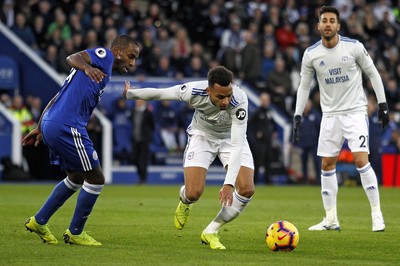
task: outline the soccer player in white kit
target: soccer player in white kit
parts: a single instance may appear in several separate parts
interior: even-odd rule
[[[378,185],[375,173],[368,160],[369,148],[368,140],[369,134],[369,127],[367,113],[367,100],[362,83],[362,71],[370,78],[379,105],[378,116],[383,130],[388,123],[389,119],[388,108],[385,97],[383,84],[378,72],[371,59],[364,47],[359,41],[341,36],[338,33],[340,26],[339,12],[334,7],[324,6],[320,9],[318,28],[321,35],[321,40],[308,48],[303,55],[301,73],[301,80],[297,94],[297,99],[294,117],[294,142],[298,141],[298,133],[301,123],[301,117],[309,95],[311,82],[315,74],[319,85],[321,110],[323,114],[317,153],[322,159],[321,184],[321,191],[323,203],[326,214],[322,222],[308,228],[310,230],[341,230],[337,216],[337,199],[338,185],[336,173],[336,167],[337,157],[345,139],[346,139],[354,157],[356,167],[360,175],[361,182],[371,206],[372,224],[372,231],[376,232],[385,230],[384,220],[381,212]]]
[[[132,89],[127,81],[125,84],[124,95],[126,99],[161,100],[175,100],[188,102],[196,109],[191,122],[187,129],[188,140],[184,155],[184,185],[180,190],[180,201],[174,215],[174,222],[177,229],[183,229],[187,222],[192,204],[199,200],[205,188],[207,170],[217,155],[227,171],[223,185],[219,192],[219,199],[222,206],[220,211],[211,223],[201,232],[201,239],[202,243],[209,245],[211,249],[226,249],[219,239],[218,230],[225,224],[235,219],[248,205],[254,193],[254,167],[253,158],[247,141],[246,134],[248,115],[248,99],[244,91],[232,83],[233,73],[224,67],[220,66],[210,70],[208,74],[208,80],[187,83],[163,89],[152,88]]]

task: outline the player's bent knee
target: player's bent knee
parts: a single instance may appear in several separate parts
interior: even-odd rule
[[[103,185],[105,182],[105,178],[103,173],[100,167],[96,167],[96,168],[89,171],[83,173],[83,174],[85,181],[91,184]]]
[[[248,186],[250,187],[241,188],[243,189],[238,190],[238,194],[241,196],[248,198],[250,198],[254,195],[255,191],[254,186],[252,187]]]

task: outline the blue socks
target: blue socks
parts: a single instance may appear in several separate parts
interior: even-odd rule
[[[65,179],[58,183],[45,203],[39,211],[35,216],[37,223],[42,225],[47,223],[50,218],[64,203],[71,196],[82,186],[72,182],[66,177]]]
[[[85,181],[80,192],[78,196],[75,210],[69,229],[73,235],[77,235],[81,234],[88,218],[98,197],[101,192],[104,185],[98,185],[90,184]]]

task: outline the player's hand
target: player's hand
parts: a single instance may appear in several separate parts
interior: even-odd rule
[[[224,184],[219,192],[219,194],[220,204],[225,207],[227,206],[231,206],[233,201],[233,193],[234,187],[226,184],[225,186]]]
[[[101,70],[97,68],[90,67],[85,69],[85,74],[93,81],[97,83],[100,83],[103,79],[103,78],[107,76],[106,74],[101,71]]]
[[[35,144],[34,145],[37,147],[40,143],[41,142],[43,137],[42,138],[42,134],[40,131],[38,127],[37,127],[34,129],[27,135],[22,139],[22,144],[23,146]]]
[[[131,90],[130,83],[130,82],[125,80],[124,83],[124,89],[123,96],[126,100],[127,92],[130,88]]]
[[[295,115],[293,119],[293,141],[296,145],[298,143],[299,137],[299,130],[301,125],[301,121],[302,117],[299,115]]]
[[[386,102],[383,102],[378,104],[378,111],[377,116],[378,114],[378,120],[381,124],[382,131],[384,129],[385,129],[389,122],[389,115],[388,106]]]

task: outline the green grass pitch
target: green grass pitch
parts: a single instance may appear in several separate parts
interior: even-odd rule
[[[226,246],[228,250],[212,250],[200,243],[200,234],[205,227],[215,216],[219,210],[218,196],[219,186],[208,186],[200,201],[194,205],[187,227],[183,231],[176,230],[173,224],[173,214],[178,202],[179,185],[163,186],[106,185],[86,225],[86,231],[104,244],[100,247],[86,247],[63,244],[62,235],[69,224],[76,201],[76,194],[53,216],[49,223],[51,231],[61,242],[57,245],[43,244],[38,236],[25,230],[24,223],[27,218],[36,213],[53,188],[54,184],[0,184],[0,265],[230,265],[398,265],[400,258],[400,189],[380,188],[381,202],[386,224],[386,231],[382,233],[371,232],[370,208],[362,187],[340,187],[338,197],[338,211],[342,232],[331,231],[315,232],[306,231],[308,227],[320,221],[324,215],[319,187],[297,186],[258,186],[252,201],[244,213],[233,222],[224,226],[220,231],[221,242]],[[265,230],[272,222],[283,219],[290,221],[299,229],[300,241],[298,247],[292,252],[274,252],[269,250],[265,242]]]

